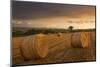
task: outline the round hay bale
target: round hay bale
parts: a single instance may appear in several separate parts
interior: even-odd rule
[[[73,33],[71,36],[71,45],[74,47],[82,48],[86,48],[90,47],[91,43],[91,41],[90,34],[87,32],[76,32],[78,33]]]
[[[97,32],[94,31],[90,32],[91,36],[92,45],[91,43],[92,47],[96,47],[96,33]]]
[[[23,37],[13,37],[12,40],[12,60],[13,64],[21,63],[24,62],[24,59],[22,55],[20,50],[20,46],[23,40]]]
[[[21,46],[21,50],[23,55],[25,59],[32,59],[45,58],[47,56],[48,52],[48,45],[46,43],[46,36],[43,34],[36,34],[38,35],[30,36],[26,37],[24,40],[22,45]]]
[[[91,37],[94,43],[95,41],[96,43],[96,32],[91,32]]]
[[[62,36],[62,33],[58,33],[57,36]]]

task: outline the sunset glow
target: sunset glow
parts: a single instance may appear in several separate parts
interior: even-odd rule
[[[66,29],[70,26],[73,26],[75,30],[76,29],[94,29],[95,27],[95,7],[93,6],[85,6],[79,5],[59,4],[42,3],[33,2],[35,3],[26,2],[28,3],[24,2],[14,2],[13,5],[13,22],[12,20],[13,27],[22,27],[35,28],[33,27],[38,28],[61,28]],[[25,7],[22,7],[23,6]]]
[[[19,20],[15,21],[14,25],[15,24],[17,25],[15,26],[20,26],[24,27],[24,26],[27,27],[39,27],[42,28],[40,27],[47,28],[69,28],[67,27],[72,26],[76,29],[82,29],[91,28],[95,28],[95,21],[94,17],[91,17],[87,19],[88,18],[73,18],[59,17],[54,17],[50,18],[44,18],[40,19],[28,20],[21,20],[17,21]],[[22,26],[22,25],[23,25],[23,26]]]

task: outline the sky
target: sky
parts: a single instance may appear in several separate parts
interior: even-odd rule
[[[85,6],[81,5],[65,4],[49,3],[37,2],[33,2],[17,1],[12,1],[12,26],[15,27],[36,27],[51,28],[68,28],[70,26],[74,26],[74,27],[79,29],[84,28],[95,28],[95,6],[83,5]]]

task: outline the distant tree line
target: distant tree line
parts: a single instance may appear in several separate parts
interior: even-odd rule
[[[73,29],[73,26],[69,26],[68,29],[44,29],[40,28],[42,29],[35,28],[27,29],[29,30],[20,29],[12,31],[12,36],[24,36],[37,34],[41,33],[45,34],[52,33],[60,33],[58,32],[63,33],[70,32],[74,32],[87,31],[94,31],[96,29]]]
[[[30,30],[25,31],[27,32],[19,30],[13,31],[12,35],[13,33],[13,36],[21,36],[32,35],[40,33],[46,34],[51,33],[60,33],[58,32],[64,33],[68,31],[65,29],[28,29]]]

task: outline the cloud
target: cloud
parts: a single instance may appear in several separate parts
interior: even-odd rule
[[[82,6],[84,5],[79,5],[65,4],[61,4],[47,3],[36,2],[32,2],[18,1],[12,1],[12,15],[15,20],[15,18],[20,19],[36,19],[49,17],[64,16],[73,18],[87,16],[95,16],[95,6],[84,6],[86,5]]]
[[[15,27],[44,27],[49,28],[47,27],[52,28],[66,28],[70,26],[71,25],[75,27],[76,28],[95,28],[95,6],[78,5],[66,4],[59,4],[49,3],[33,2],[17,1],[12,1],[12,26]]]

